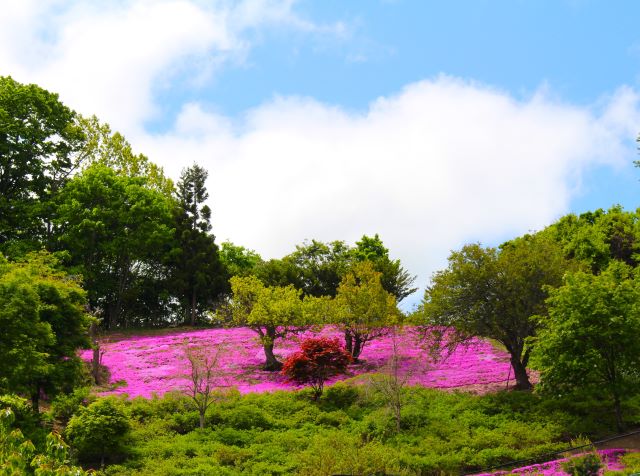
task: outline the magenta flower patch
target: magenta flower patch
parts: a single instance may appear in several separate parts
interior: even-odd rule
[[[261,370],[264,359],[264,352],[253,331],[247,328],[213,329],[183,332],[155,337],[132,337],[113,342],[103,342],[101,348],[105,351],[101,362],[111,371],[111,383],[124,383],[108,394],[127,394],[131,397],[139,396],[150,397],[154,394],[161,395],[171,390],[183,391],[188,384],[189,363],[184,354],[185,339],[192,346],[212,348],[222,342],[224,349],[220,363],[221,371],[218,380],[221,386],[235,386],[241,393],[296,389],[300,388],[277,372],[268,372]],[[497,350],[490,343],[477,339],[464,346],[460,346],[449,356],[434,364],[429,361],[427,351],[419,345],[410,331],[402,336],[399,351],[401,358],[401,373],[407,377],[409,383],[428,387],[452,389],[456,388],[481,391],[506,387],[509,374],[513,383],[508,354]],[[389,359],[393,351],[392,337],[384,337],[367,344],[358,363],[350,366],[347,375],[330,379],[327,384],[350,377],[378,371]],[[276,342],[275,354],[282,360],[298,349],[299,340],[314,334],[309,333]],[[343,339],[341,335],[335,328],[327,327],[319,335]],[[91,360],[92,353],[89,349],[80,354],[86,360]]]

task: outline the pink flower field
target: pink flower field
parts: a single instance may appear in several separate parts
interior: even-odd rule
[[[100,348],[105,351],[101,362],[110,370],[112,384],[121,384],[106,394],[126,394],[130,397],[160,395],[170,391],[182,391],[187,387],[189,364],[184,352],[185,340],[192,346],[213,348],[221,343],[224,347],[220,361],[221,376],[219,380],[221,386],[235,386],[241,393],[296,389],[300,388],[278,373],[262,371],[261,366],[264,361],[264,353],[255,333],[248,328],[212,329],[176,333],[167,335],[147,337],[132,337],[112,342],[103,341]],[[400,340],[401,370],[409,384],[417,384],[435,388],[461,389],[479,392],[506,387],[510,369],[508,354],[498,350],[489,343],[481,340],[475,340],[465,346],[460,346],[451,355],[435,364],[428,362],[426,350],[419,346],[409,330]],[[347,375],[331,380],[328,384],[338,380],[378,371],[389,360],[393,347],[392,337],[385,337],[368,343],[360,357],[361,362],[351,366]],[[276,342],[275,353],[282,359],[296,350],[303,335]],[[325,327],[321,335],[342,337],[335,329]],[[87,360],[91,360],[91,350],[86,350],[80,355]]]
[[[502,471],[491,473],[478,474],[477,476],[497,476],[514,475],[559,476],[570,476],[561,469],[561,463],[567,460],[565,458],[560,459],[548,462],[519,468],[509,471]],[[607,470],[614,470],[618,471],[623,469],[623,465],[618,461],[621,456],[629,451],[625,449],[608,449],[598,451],[604,463]]]

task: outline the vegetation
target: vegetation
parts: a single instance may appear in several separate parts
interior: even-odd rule
[[[447,268],[435,274],[412,321],[422,329],[425,363],[444,346],[492,339],[507,350],[519,390],[531,390],[530,365],[540,372],[533,392],[505,392],[479,396],[409,386],[398,351],[403,338],[395,338],[389,366],[363,386],[362,379],[325,388],[326,379],[339,373],[384,335],[400,336],[405,317],[396,304],[415,291],[415,278],[391,255],[379,236],[363,236],[357,243],[306,241],[282,258],[263,260],[258,253],[228,242],[216,245],[206,187],[208,171],[196,164],[184,169],[175,186],[159,167],[95,117],[83,118],[60,102],[58,96],[35,85],[24,85],[0,76],[0,394],[0,469],[4,474],[83,475],[77,461],[106,475],[219,474],[434,474],[471,471],[564,448],[571,437],[582,433],[594,437],[640,422],[639,315],[640,212],[626,212],[620,207],[566,216],[539,232],[518,237],[496,248],[470,243],[450,255]],[[92,396],[87,373],[77,354],[80,349],[95,345],[94,380],[108,371],[100,367],[97,326],[103,331],[212,323],[248,327],[257,334],[265,354],[264,369],[281,370],[274,348],[285,337],[332,323],[344,334],[346,353],[336,341],[311,337],[285,362],[284,374],[312,387],[303,391],[241,396],[235,391],[219,393],[221,348],[185,348],[191,385],[186,393],[145,400]],[[570,474],[593,474],[599,463],[589,455],[566,463]],[[46,435],[51,427],[61,431],[70,446],[55,432]],[[629,455],[629,467],[638,466]]]
[[[313,391],[313,397],[316,401],[323,393],[324,385],[328,378],[345,373],[349,364],[352,360],[351,355],[344,350],[337,339],[319,337],[317,338],[308,338],[302,341],[299,351],[292,354],[288,357],[283,366],[282,373],[298,383],[309,384]]]

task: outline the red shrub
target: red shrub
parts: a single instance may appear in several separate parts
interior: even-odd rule
[[[318,337],[305,339],[301,342],[300,350],[292,354],[285,360],[282,373],[291,379],[302,384],[309,384],[313,390],[315,400],[322,394],[325,381],[330,377],[347,372],[347,367],[352,361],[351,355],[343,349],[337,338]]]

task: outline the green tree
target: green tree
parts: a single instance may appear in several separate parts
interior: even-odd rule
[[[221,242],[219,253],[220,259],[227,272],[230,277],[235,276],[246,276],[256,274],[256,268],[262,263],[262,259],[258,253],[253,250],[248,249],[242,246],[235,245],[229,241]]]
[[[65,434],[71,444],[78,452],[79,460],[91,463],[99,462],[102,468],[107,457],[113,460],[127,453],[127,449],[125,443],[131,427],[127,417],[114,398],[107,397],[98,400],[86,407],[81,408],[78,414],[73,416],[66,427]]]
[[[38,476],[84,476],[88,474],[80,468],[70,464],[68,446],[57,433],[51,433],[47,436],[45,449],[44,453],[37,453],[36,448],[30,440],[25,439],[20,429],[11,429],[15,419],[13,413],[9,408],[0,410],[0,474],[6,475],[25,476],[31,475]]]
[[[83,277],[91,309],[100,316],[105,327],[134,325],[140,323],[156,323],[165,319],[170,298],[167,281],[168,272],[165,262],[173,244],[172,212],[175,206],[174,202],[162,193],[149,186],[145,178],[120,175],[103,164],[94,164],[72,179],[60,194],[57,221],[60,227],[59,247],[70,252],[72,269]]]
[[[264,370],[278,370],[282,369],[282,363],[278,361],[274,353],[275,342],[293,333],[301,332],[305,328],[306,324],[301,297],[301,291],[297,290],[292,286],[281,287],[277,286],[265,286],[256,276],[239,277],[231,277],[232,296],[229,308],[233,325],[246,326],[257,333],[263,346],[265,354]]]
[[[622,403],[623,397],[640,389],[640,342],[637,337],[640,333],[640,288],[629,266],[614,260],[600,275],[578,272],[568,275],[563,286],[550,292],[548,316],[538,318],[541,327],[535,340],[534,362],[541,373],[541,390],[557,394],[575,391],[603,394],[612,400],[616,422],[619,430],[623,428]]]
[[[330,243],[324,243],[314,240],[310,242],[305,242],[301,245],[296,246],[296,250],[284,259],[292,265],[291,280],[289,284],[293,284],[302,289],[306,296],[335,296],[342,278],[349,268],[352,260],[351,249],[342,241],[334,241]]]
[[[39,249],[50,233],[52,207],[50,201],[78,165],[76,157],[84,145],[84,136],[78,125],[76,114],[59,101],[58,96],[32,84],[23,85],[8,77],[0,77],[0,250],[8,254],[21,255],[30,250]]]
[[[563,276],[569,265],[564,256],[561,248],[544,234],[525,236],[507,243],[501,249],[485,248],[478,244],[465,245],[461,251],[454,252],[448,257],[449,264],[447,268],[434,274],[431,285],[426,289],[424,299],[416,315],[436,344],[442,345],[446,337],[451,345],[476,337],[492,338],[501,343],[509,353],[517,388],[522,389],[532,388],[527,372],[531,349],[526,343],[527,339],[536,335],[538,323],[533,316],[546,314],[547,288],[561,286]],[[441,332],[445,327],[452,332]]]
[[[51,396],[62,391],[70,391],[81,374],[81,363],[77,353],[78,348],[89,346],[87,331],[91,320],[84,310],[85,294],[77,280],[56,269],[57,261],[48,253],[29,254],[23,261],[10,263],[0,258],[0,325],[3,331],[0,335],[0,389],[8,392],[25,393],[31,396],[34,410],[38,412],[40,392],[44,391]]]
[[[208,197],[205,184],[208,174],[202,167],[196,164],[183,170],[177,188],[178,207],[176,211],[176,225],[175,232],[177,245],[172,262],[172,288],[176,290],[187,320],[193,326],[207,309],[213,307],[215,301],[225,291],[227,284],[227,275],[218,254],[218,248],[211,232],[211,210],[205,203]]]
[[[168,197],[172,196],[174,188],[173,182],[165,176],[164,169],[151,161],[144,154],[135,154],[130,144],[123,135],[118,132],[113,132],[108,124],[101,123],[95,115],[88,118],[78,117],[78,124],[85,138],[81,153],[81,166],[83,170],[97,163],[105,166],[113,170],[119,175],[130,177],[144,177],[148,187],[161,192]]]
[[[384,245],[378,234],[373,237],[363,236],[360,241],[356,242],[356,246],[353,250],[352,253],[356,262],[368,261],[372,262],[376,271],[381,272],[381,283],[385,290],[395,296],[398,303],[418,289],[413,287],[416,277],[410,275],[408,271],[403,268],[399,259],[391,260],[389,256],[389,251]]]
[[[346,349],[356,361],[367,343],[386,334],[389,326],[397,325],[402,319],[402,315],[397,307],[395,297],[384,289],[381,283],[381,273],[375,271],[372,262],[364,261],[353,266],[349,272],[343,278],[333,302],[333,322],[341,328],[344,333]]]

